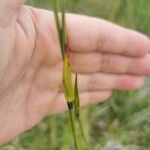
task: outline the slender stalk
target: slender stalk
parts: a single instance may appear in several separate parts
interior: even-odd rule
[[[54,12],[56,24],[57,29],[60,33],[59,29],[60,31],[60,25],[58,13],[58,1],[57,0],[53,0],[56,2],[53,2],[54,8]]]
[[[61,10],[62,25],[62,47],[63,51],[67,52],[67,41],[66,28],[66,17],[65,12],[67,5],[67,1],[65,0],[63,0]]]
[[[65,49],[64,51],[62,44],[63,46],[62,39],[62,28],[59,17],[58,10],[58,0],[53,0],[54,13],[56,25],[59,39],[59,43],[61,48],[61,52],[63,60],[64,60],[64,59]]]
[[[76,150],[78,150],[77,142],[76,138],[77,140],[76,133],[76,129],[75,125],[74,116],[73,109],[69,109],[69,113],[70,117],[71,125],[73,136],[74,143],[75,149]]]
[[[72,130],[74,142],[75,148],[76,150],[78,149],[77,145],[76,136],[76,130],[75,125],[73,111],[72,113],[74,106],[74,99],[75,101],[74,94],[74,87],[73,85],[71,71],[69,59],[67,45],[66,25],[66,20],[65,13],[67,0],[63,0],[61,4],[61,20],[59,20],[58,7],[58,2],[57,0],[53,0],[54,6],[54,11],[56,23],[57,29],[59,40],[61,50],[63,61],[63,74],[62,79],[63,77],[64,92],[65,96],[68,106],[70,118]]]

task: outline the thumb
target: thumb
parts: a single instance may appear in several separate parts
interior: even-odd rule
[[[20,7],[24,4],[26,0],[0,0],[0,25],[5,26],[9,25],[10,22],[17,16],[17,12],[18,12]]]

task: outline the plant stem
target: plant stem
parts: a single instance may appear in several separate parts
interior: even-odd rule
[[[69,109],[69,113],[70,117],[71,125],[73,137],[74,142],[75,150],[78,150],[77,142],[76,139],[77,139],[76,134],[76,130],[75,126],[74,117],[73,109]],[[68,106],[68,108],[69,108],[69,107]]]
[[[62,33],[62,29],[63,29],[61,24],[60,21],[58,11],[58,0],[53,0],[54,2],[53,1],[54,13],[55,19],[57,31],[58,33],[59,43],[61,48],[61,52],[63,60],[64,60],[64,55],[65,51],[63,47],[62,36],[63,36]]]
[[[53,0],[54,6],[54,11],[56,23],[59,40],[60,47],[63,60],[63,76],[62,76],[64,88],[64,92],[67,104],[68,104],[68,107],[70,118],[72,130],[74,143],[75,149],[78,150],[77,144],[76,131],[75,125],[74,104],[75,99],[74,94],[75,94],[74,92],[75,90],[73,86],[72,77],[71,69],[69,59],[67,44],[67,40],[66,25],[66,19],[65,14],[67,2],[67,0],[62,0],[61,2],[59,1],[61,4],[60,11],[61,9],[61,20],[59,19],[58,6],[58,0]],[[76,82],[76,88],[77,86],[77,80]],[[78,111],[79,109],[79,104],[78,106]],[[78,94],[79,96],[79,93]]]

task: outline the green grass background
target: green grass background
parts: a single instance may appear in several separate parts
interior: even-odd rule
[[[81,117],[88,143],[84,143],[82,136],[78,132],[78,138],[80,150],[86,150],[90,149],[95,150],[150,150],[150,85],[149,79],[145,79],[146,83],[145,87],[135,92],[122,92],[114,91],[113,97],[109,101],[104,104],[100,104],[87,107],[82,109]],[[150,34],[150,0],[74,0],[70,5],[70,11],[76,13],[83,14],[100,17],[114,22],[124,26],[143,32],[149,36]],[[73,150],[72,136],[67,113],[62,114],[48,117],[44,121],[40,123],[33,129],[25,133],[10,143],[1,147],[0,146],[0,150]],[[28,4],[42,8],[50,8],[50,0],[28,0]]]

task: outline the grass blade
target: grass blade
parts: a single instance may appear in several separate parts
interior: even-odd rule
[[[75,81],[74,90],[75,102],[74,100],[75,110],[75,115],[78,119],[79,118],[80,112],[80,106],[79,93],[77,81],[78,80],[78,76],[76,73]]]
[[[75,116],[78,122],[81,133],[85,141],[86,141],[86,139],[84,133],[82,124],[80,118],[80,100],[79,96],[78,81],[78,76],[76,72],[75,82],[74,89],[75,95],[74,93],[75,97],[74,105],[75,109]]]

